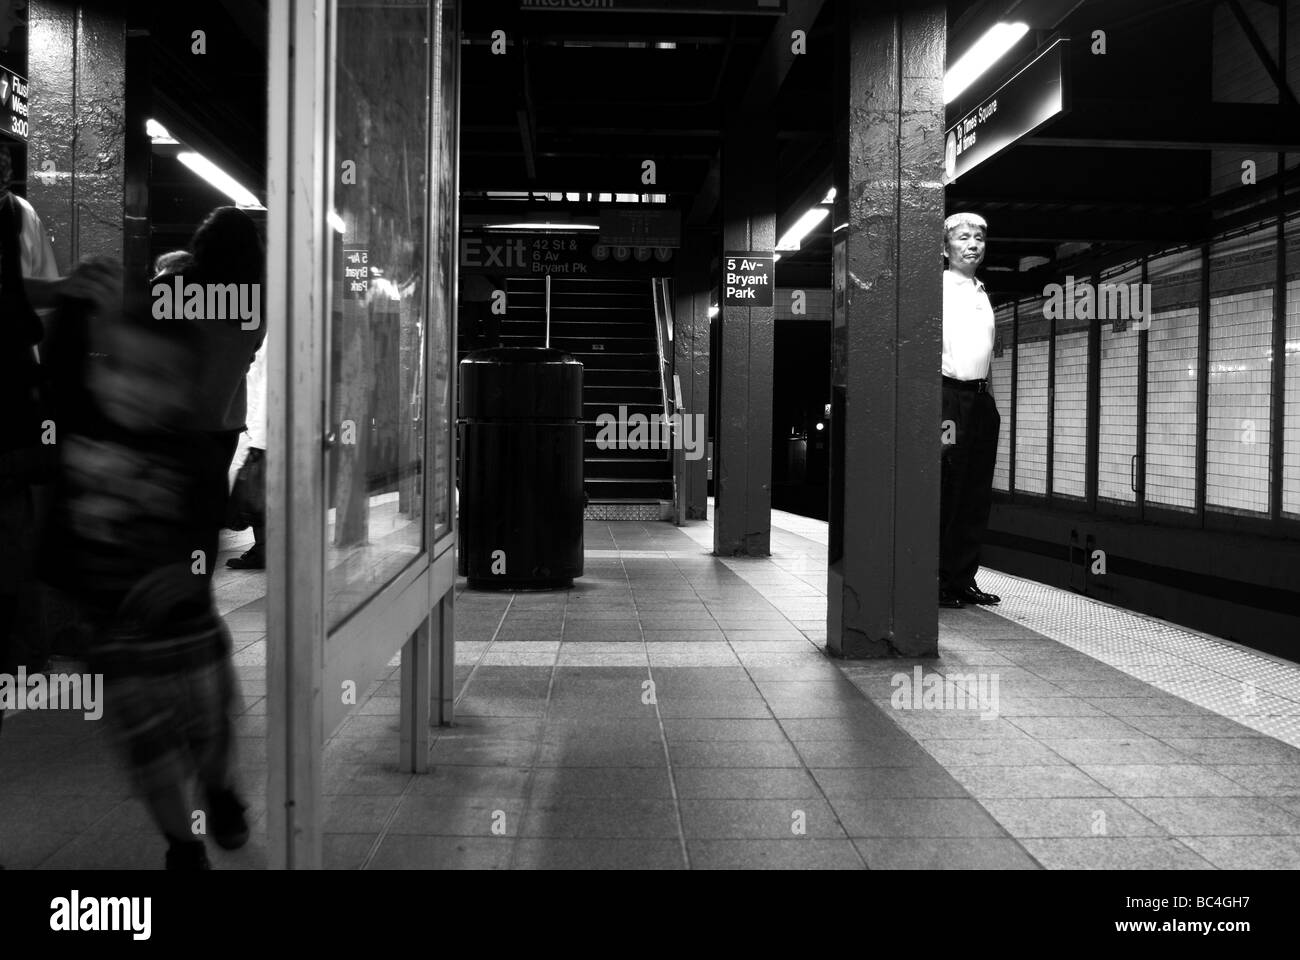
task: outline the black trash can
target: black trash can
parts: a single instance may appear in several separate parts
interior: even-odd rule
[[[460,363],[459,484],[458,564],[460,572],[475,589],[540,589],[570,586],[583,572],[584,455],[582,417],[583,365],[560,350],[544,348],[494,348],[468,353]]]

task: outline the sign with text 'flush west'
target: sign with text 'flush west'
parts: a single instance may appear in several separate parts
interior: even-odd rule
[[[774,271],[774,257],[773,253],[729,251],[724,253],[723,272],[723,306],[762,307],[771,307],[773,303]]]
[[[0,140],[5,136],[26,142],[29,134],[28,107],[29,86],[26,80],[0,65]]]

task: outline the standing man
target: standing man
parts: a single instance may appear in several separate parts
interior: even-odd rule
[[[975,580],[992,502],[992,483],[1001,420],[988,383],[995,333],[993,309],[976,271],[984,259],[987,224],[980,215],[958,212],[945,220],[944,254],[947,260],[944,280],[941,499],[940,536],[940,606],[959,608],[967,604],[998,604],[1000,597],[980,591]]]

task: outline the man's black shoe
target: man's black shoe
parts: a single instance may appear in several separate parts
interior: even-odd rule
[[[939,606],[945,608],[964,608],[964,604],[958,594],[952,591],[946,590],[941,590],[939,597]]]
[[[166,870],[183,871],[198,871],[211,869],[203,840],[175,842],[171,843],[166,853],[165,866]]]
[[[240,570],[265,570],[265,560],[263,551],[257,548],[252,548],[239,557],[227,559],[226,563],[229,568]]]
[[[232,790],[208,790],[207,795],[211,831],[214,839],[219,846],[227,850],[233,850],[242,847],[248,840],[250,831],[244,814],[245,806]]]
[[[980,605],[995,605],[1000,603],[1000,597],[982,591],[973,585],[957,592],[957,596],[962,602]]]

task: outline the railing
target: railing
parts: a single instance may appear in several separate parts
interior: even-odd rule
[[[674,406],[667,389],[668,376],[667,371],[671,366],[671,356],[667,351],[670,347],[673,335],[670,299],[667,278],[653,278],[651,281],[654,306],[658,370],[664,416],[667,422]]]
[[[678,425],[671,415],[675,412],[680,412],[680,397],[669,394],[668,385],[672,361],[671,348],[673,333],[671,282],[669,278],[659,277],[651,280],[654,309],[659,378],[664,421],[668,426],[671,438],[672,496],[675,522],[681,522],[681,508],[677,478]]]

